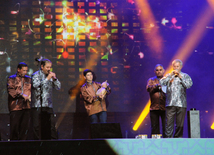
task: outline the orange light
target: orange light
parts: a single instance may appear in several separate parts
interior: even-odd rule
[[[66,59],[68,58],[68,52],[66,51],[65,50],[62,54],[63,58]]]

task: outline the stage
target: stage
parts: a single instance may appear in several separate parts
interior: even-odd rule
[[[72,154],[85,155],[85,154],[90,155],[141,155],[139,154],[146,155],[214,155],[214,138],[180,138],[174,139],[176,138],[168,139],[170,138],[165,139],[161,139],[107,139],[85,140],[81,139],[73,140],[66,140],[44,141],[20,141],[0,142],[0,149],[1,155],[29,155],[68,155]]]

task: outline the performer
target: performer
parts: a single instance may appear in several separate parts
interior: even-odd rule
[[[93,81],[93,73],[91,70],[87,69],[83,71],[83,73],[85,80],[86,78],[86,83],[81,87],[81,91],[84,101],[85,107],[90,118],[90,122],[93,123],[98,123],[98,118],[101,123],[106,123],[107,121],[106,104],[105,97],[110,94],[111,90],[107,82],[103,82],[102,84]]]
[[[164,73],[164,69],[162,65],[161,64],[157,64],[155,67],[154,71],[156,75],[148,80],[146,88],[150,95],[151,104],[150,109],[151,130],[151,134],[160,134],[160,130],[159,119],[160,116],[162,123],[162,133],[164,138],[165,136],[165,108],[166,96],[165,92],[163,92],[162,88],[159,82],[161,78],[162,78]],[[165,88],[164,86],[163,89]]]
[[[170,139],[173,135],[174,127],[174,120],[176,115],[176,128],[174,136],[176,138],[182,138],[183,136],[183,128],[184,120],[186,112],[187,105],[186,96],[186,89],[190,88],[191,87],[193,83],[191,78],[188,74],[181,72],[183,65],[182,61],[178,59],[175,59],[172,63],[173,71],[165,77],[160,80],[160,84],[163,85],[167,86],[167,90],[166,109],[166,137]]]
[[[39,116],[40,116],[42,112],[46,112],[51,115],[50,116],[51,129],[51,139],[57,139],[57,134],[55,126],[53,110],[52,93],[54,87],[57,91],[61,88],[61,84],[59,80],[56,78],[56,74],[50,71],[52,66],[52,62],[51,61],[47,59],[43,59],[42,61],[41,59],[41,69],[32,74],[32,101],[31,105],[32,111],[32,117],[33,127],[34,139],[39,140],[37,139],[41,139],[40,131],[41,126],[39,124]],[[42,129],[41,130],[45,130],[43,129]]]
[[[20,62],[17,67],[17,72],[16,74],[9,77],[8,77],[7,81],[8,101],[8,106],[10,114],[10,140],[26,140],[27,138],[29,126],[30,116],[30,105],[31,83],[31,79],[30,77],[26,75],[28,70],[28,67],[26,63],[22,62]]]

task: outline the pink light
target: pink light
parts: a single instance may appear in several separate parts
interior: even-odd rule
[[[176,25],[177,21],[175,17],[173,17],[171,21],[174,25],[175,23]]]
[[[11,14],[18,14],[20,12],[18,11],[11,11]]]
[[[128,34],[129,38],[133,40],[134,39],[134,35],[129,35]]]
[[[139,16],[141,12],[140,8],[138,11],[138,14],[137,15]]]
[[[128,3],[133,4],[134,4],[134,1],[132,0],[127,0]]]
[[[142,59],[144,58],[144,53],[140,52],[137,54],[141,57],[139,58]]]

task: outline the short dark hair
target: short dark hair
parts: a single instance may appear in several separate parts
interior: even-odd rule
[[[86,69],[83,71],[83,75],[86,76],[87,73],[90,72],[93,74],[93,73],[90,69]]]
[[[17,67],[17,69],[22,69],[22,67],[28,67],[28,65],[26,63],[22,62],[20,62]]]
[[[48,63],[53,63],[48,59],[42,59],[41,62],[41,67],[42,65],[44,67],[48,61]]]
[[[161,67],[164,69],[163,65],[161,64],[157,64],[154,69],[155,71],[156,69],[156,68],[160,66]]]

